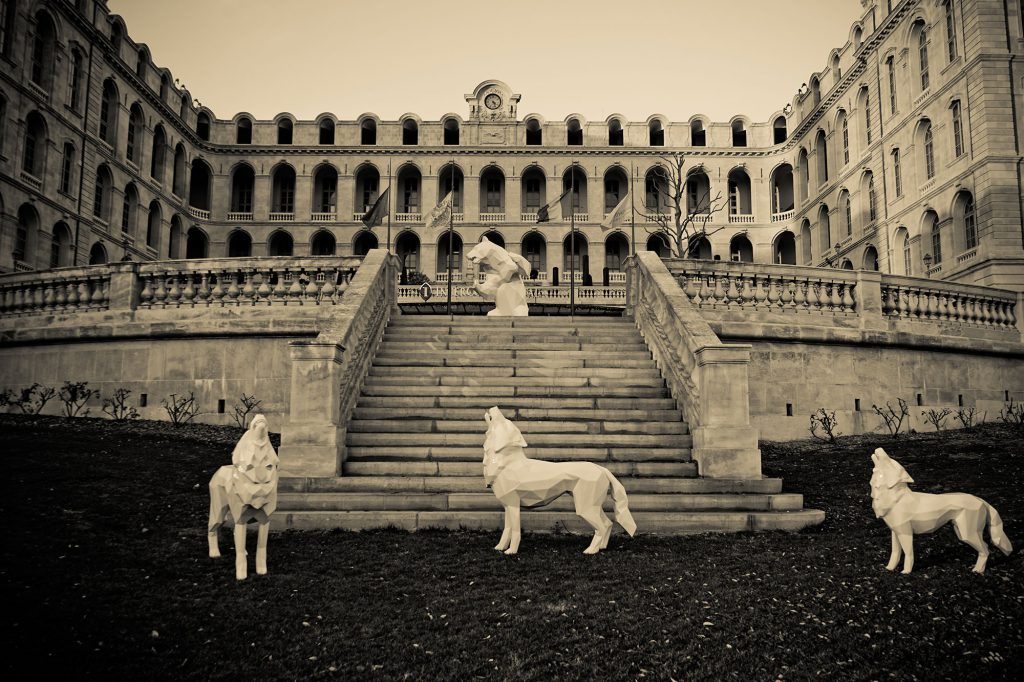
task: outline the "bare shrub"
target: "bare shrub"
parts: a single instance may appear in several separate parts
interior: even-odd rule
[[[104,400],[102,411],[107,414],[115,421],[127,421],[139,418],[139,414],[135,407],[128,405],[128,397],[132,392],[128,389],[122,387],[115,390],[113,398]]]
[[[195,400],[194,392],[191,390],[187,397],[186,396],[178,397],[177,394],[170,394],[170,401],[164,399],[162,403],[169,416],[172,424],[177,427],[190,422],[201,412]]]
[[[82,414],[82,416],[88,415],[89,409],[85,407],[86,403],[94,397],[99,397],[100,393],[99,389],[91,389],[87,388],[89,382],[75,382],[65,381],[58,393],[58,397],[63,405],[62,409],[65,416],[70,418]]]
[[[837,436],[842,435],[837,428],[838,421],[834,412],[827,412],[824,408],[819,408],[815,413],[810,414],[810,422],[809,429],[812,436],[820,440],[835,444]],[[823,435],[819,434],[819,428]]]
[[[930,409],[921,413],[923,415],[928,423],[932,424],[936,431],[938,432],[943,430],[945,420],[953,411],[949,408],[944,408],[940,410]]]
[[[872,407],[875,412],[884,422],[891,435],[897,438],[904,420],[909,416],[908,404],[903,398],[897,398],[898,407],[898,411],[887,401],[884,410],[877,405],[873,404]]]
[[[32,415],[39,414],[48,402],[57,395],[57,391],[52,387],[45,387],[38,383],[34,383],[29,387],[18,390],[6,389],[0,396],[0,407],[13,406],[20,409],[22,413]]]
[[[1005,424],[1020,428],[1024,428],[1024,404],[1020,403],[1015,403],[1012,397],[1000,411],[999,418]]]
[[[976,407],[966,408],[961,407],[956,410],[954,417],[961,424],[963,429],[968,430],[976,426],[984,423],[987,413],[983,413],[979,419]]]
[[[254,395],[247,396],[243,391],[240,404],[236,403],[233,407],[234,412],[233,419],[238,426],[242,428],[246,428],[246,422],[248,415],[257,409],[262,401],[256,399]]]

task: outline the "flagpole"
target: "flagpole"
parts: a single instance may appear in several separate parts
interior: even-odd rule
[[[453,155],[451,168],[452,200],[449,212],[448,245],[447,264],[447,311],[451,321],[453,319],[451,304],[452,300],[452,271],[453,229],[454,209],[455,175],[455,160]]]
[[[388,201],[388,213],[387,240],[387,251],[390,252],[391,244],[391,212],[390,207],[391,199],[389,194]],[[391,159],[389,156],[388,163],[388,182],[389,180],[388,191],[392,184],[392,174]]]
[[[570,240],[570,316],[572,321],[574,317],[575,263],[575,208],[574,204],[575,200],[576,185],[575,170],[575,161],[573,160],[571,164],[570,212],[570,221],[571,225]]]
[[[631,161],[631,174],[629,191],[629,195],[631,207],[631,255],[635,256],[636,249],[635,248],[635,199],[632,195],[632,191],[635,187],[635,169],[634,162]]]

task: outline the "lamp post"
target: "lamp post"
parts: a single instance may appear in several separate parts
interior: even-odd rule
[[[932,258],[931,254],[926,253],[923,257],[925,268],[925,276],[930,278],[930,267],[932,262]]]

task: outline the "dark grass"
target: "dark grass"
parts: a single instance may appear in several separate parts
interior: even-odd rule
[[[231,556],[217,561],[206,558],[207,481],[216,467],[227,462],[239,430],[199,426],[176,429],[154,421],[124,425],[95,420],[3,416],[7,473],[1,500],[5,531],[2,565],[6,680],[13,669],[93,679],[527,679],[855,679],[1013,679],[1024,657],[1024,566],[1018,552],[1007,558],[995,552],[984,577],[969,572],[976,556],[947,529],[918,539],[916,571],[908,577],[883,570],[889,551],[889,531],[872,514],[867,496],[871,449],[881,444],[910,471],[920,491],[966,490],[984,497],[1001,512],[1010,538],[1024,546],[1020,433],[989,425],[971,434],[842,438],[837,446],[808,442],[764,445],[765,469],[828,514],[824,525],[801,533],[614,538],[608,552],[584,557],[585,537],[526,534],[518,557],[495,553],[496,532],[288,532],[270,537],[270,574],[236,583]]]

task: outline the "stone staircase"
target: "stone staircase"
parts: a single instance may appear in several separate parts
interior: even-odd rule
[[[410,530],[433,527],[501,529],[503,522],[501,506],[482,481],[484,410],[496,404],[520,429],[529,445],[527,456],[554,461],[590,460],[608,468],[623,483],[640,532],[674,534],[697,532],[800,528],[822,521],[822,512],[802,509],[802,495],[781,493],[781,479],[731,480],[699,478],[691,456],[688,428],[632,319],[624,317],[554,317],[503,318],[410,315],[393,317],[371,367],[348,428],[347,455],[341,478],[282,478],[276,528],[332,528],[361,529],[394,526]],[[585,534],[593,531],[573,513],[572,500],[566,495],[542,510],[523,511],[523,530],[566,530]]]

